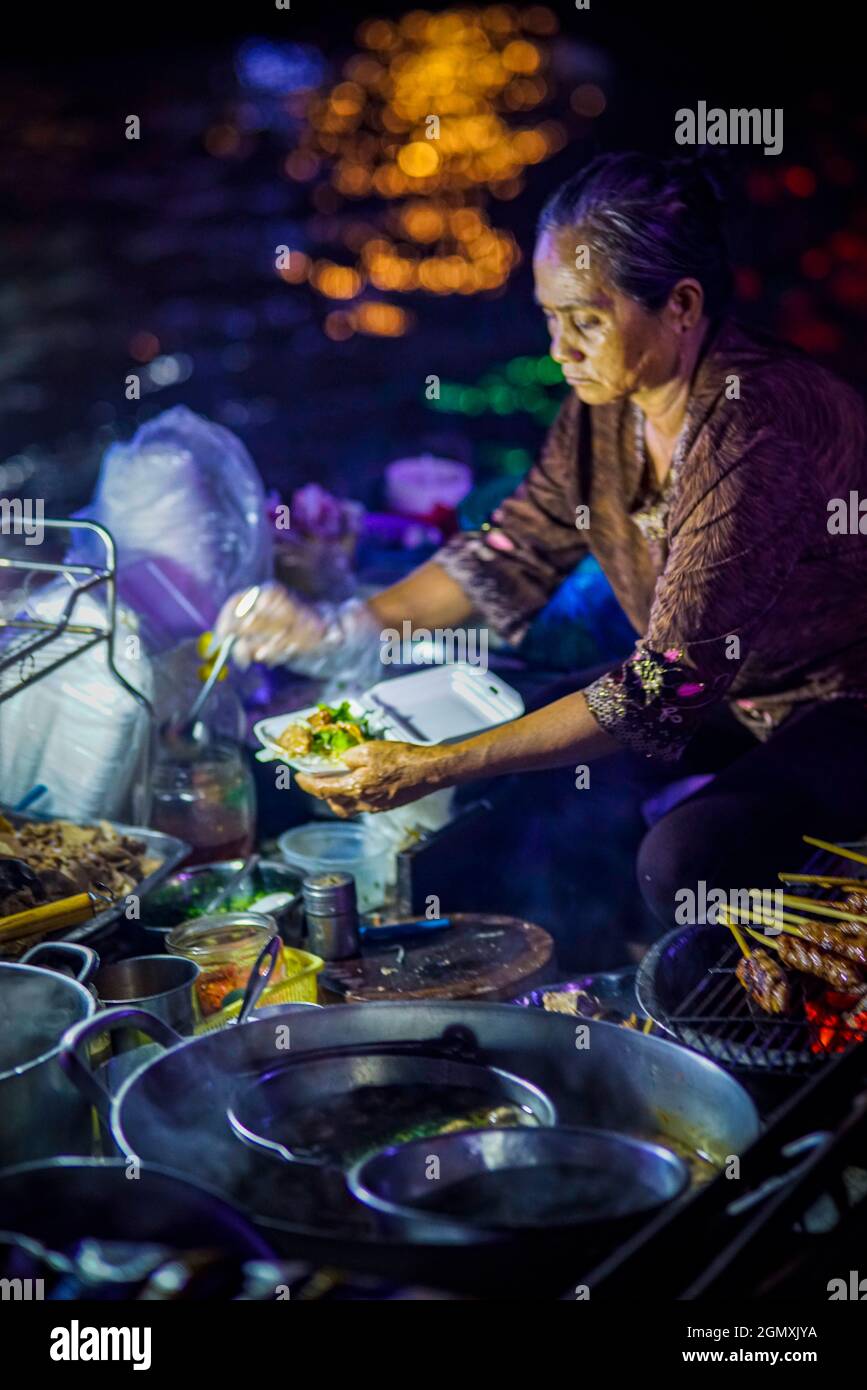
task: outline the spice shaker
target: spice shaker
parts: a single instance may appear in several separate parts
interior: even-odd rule
[[[309,949],[325,960],[336,960],[356,956],[359,952],[359,928],[355,880],[350,873],[334,871],[309,875],[303,881],[302,887],[307,924]]]

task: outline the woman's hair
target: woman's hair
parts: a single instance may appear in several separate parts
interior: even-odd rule
[[[703,287],[706,312],[713,317],[725,308],[731,293],[731,270],[723,223],[723,194],[719,183],[702,158],[659,160],[635,152],[599,156],[559,187],[543,208],[538,225],[539,234],[563,228],[581,228],[583,239],[604,259],[612,284],[654,313],[663,306],[675,284],[682,278],[695,278]]]

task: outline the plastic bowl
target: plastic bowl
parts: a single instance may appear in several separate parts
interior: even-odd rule
[[[278,838],[278,847],[286,863],[303,878],[309,874],[334,871],[350,872],[355,880],[359,912],[365,913],[379,906],[384,900],[393,858],[393,850],[389,841],[369,826],[353,823],[315,821],[291,829]]]

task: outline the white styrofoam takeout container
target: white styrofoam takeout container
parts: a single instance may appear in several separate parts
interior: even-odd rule
[[[459,662],[432,667],[378,683],[359,697],[348,699],[352,714],[368,716],[372,728],[387,739],[427,745],[456,741],[517,718],[525,712],[521,695],[501,678],[468,663]],[[316,705],[261,720],[254,726],[254,733],[267,751],[259,757],[276,757],[299,771],[317,774],[333,774],[347,769],[345,764],[315,756],[289,757],[276,741],[290,724],[304,719],[315,711]]]

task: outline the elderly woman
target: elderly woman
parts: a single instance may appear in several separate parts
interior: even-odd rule
[[[556,769],[579,834],[593,834],[593,786],[617,786],[623,799],[646,794],[640,764],[651,759],[674,781],[689,771],[714,771],[714,778],[658,819],[637,847],[640,890],[657,918],[671,924],[677,891],[704,882],[723,889],[771,885],[802,858],[801,833],[844,839],[867,832],[867,545],[851,494],[867,495],[867,411],[853,390],[802,354],[737,326],[727,314],[730,277],[716,192],[699,164],[626,155],[599,157],[560,188],[542,212],[534,260],[536,296],[551,333],[551,352],[571,389],[536,465],[480,532],[460,534],[412,575],[364,604],[351,604],[331,619],[273,588],[241,625],[246,658],[325,669],[328,651],[349,650],[408,619],[419,628],[454,627],[478,612],[510,642],[520,641],[532,618],[588,551],[600,563],[637,635],[634,649],[621,664],[523,718],[457,744],[433,747],[374,741],[346,755],[352,771],[326,780],[297,779],[341,815],[396,807],[436,789],[501,774]]]

